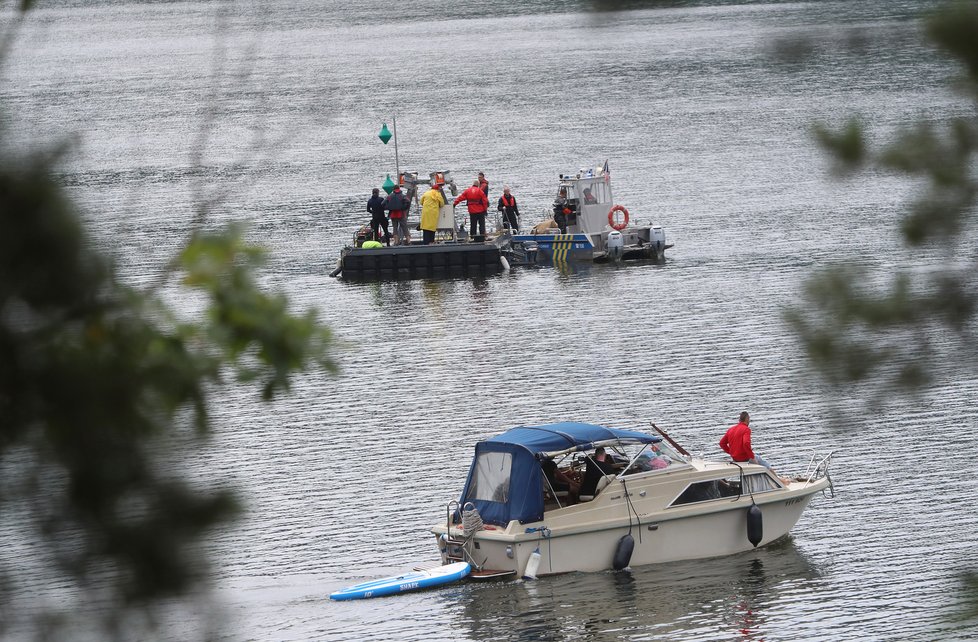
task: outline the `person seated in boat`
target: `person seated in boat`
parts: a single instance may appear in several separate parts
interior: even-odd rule
[[[585,204],[595,204],[598,202],[596,197],[592,193],[591,188],[585,188],[583,191],[583,199]]]
[[[751,443],[750,414],[744,411],[740,413],[738,423],[730,427],[721,439],[719,443],[722,450],[730,455],[733,461],[737,463],[750,463],[762,465],[778,476],[769,462],[755,455],[752,449]],[[790,479],[778,477],[784,485],[790,484]]]
[[[571,503],[577,503],[580,489],[580,484],[563,470],[559,469],[556,463],[551,459],[544,459],[541,463],[541,467],[545,475],[548,486],[554,493],[567,492]]]
[[[584,477],[580,489],[580,495],[589,496],[593,496],[596,491],[597,485],[601,478],[608,474],[614,474],[616,471],[616,466],[608,455],[603,447],[599,447],[595,449],[594,456],[586,458]]]

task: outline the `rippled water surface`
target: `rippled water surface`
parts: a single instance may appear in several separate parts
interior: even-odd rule
[[[292,640],[701,640],[948,639],[975,633],[949,623],[959,598],[958,571],[977,557],[973,436],[978,428],[977,380],[959,378],[920,399],[890,398],[884,410],[869,411],[862,398],[838,399],[808,375],[796,342],[780,320],[783,307],[798,300],[803,280],[829,261],[854,260],[879,276],[898,266],[938,259],[901,251],[894,230],[909,189],[890,178],[836,183],[809,133],[814,120],[839,123],[852,112],[867,117],[872,134],[885,134],[912,118],[945,119],[965,109],[942,83],[951,71],[913,38],[924,2],[673,3],[617,13],[594,13],[573,2],[487,2],[468,9],[428,2],[309,2],[235,8],[222,20],[216,3],[51,3],[30,15],[6,70],[3,91],[10,136],[23,143],[79,138],[62,178],[82,204],[96,244],[115,255],[125,279],[148,284],[187,235],[195,199],[222,196],[210,219],[248,218],[250,236],[272,250],[265,283],[286,290],[297,304],[318,306],[338,337],[339,377],[303,375],[290,398],[263,407],[251,390],[231,391],[216,401],[218,429],[209,447],[190,460],[194,474],[235,484],[248,506],[244,519],[212,540],[217,590],[229,617],[225,639]],[[813,450],[835,449],[836,498],[816,498],[788,539],[762,550],[728,558],[519,582],[468,584],[376,601],[331,603],[326,596],[337,588],[437,559],[427,529],[460,491],[474,442],[515,424],[575,420],[640,428],[654,420],[694,452],[718,456],[717,440],[742,408],[752,412],[756,447],[783,472],[800,472]],[[517,270],[488,278],[355,284],[328,278],[340,249],[363,222],[368,191],[394,169],[394,150],[375,137],[396,112],[402,169],[451,169],[463,181],[485,170],[495,196],[509,183],[531,221],[549,204],[557,173],[610,160],[616,197],[641,221],[656,220],[675,244],[665,265]],[[801,43],[809,58],[775,58],[786,41]],[[189,170],[203,144],[203,169]]]

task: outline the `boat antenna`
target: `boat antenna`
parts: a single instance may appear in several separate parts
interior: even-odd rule
[[[674,440],[664,431],[657,426],[654,422],[650,422],[650,424],[663,438],[667,440],[669,444],[673,446],[678,452],[687,457],[692,457],[689,452],[688,452]]]

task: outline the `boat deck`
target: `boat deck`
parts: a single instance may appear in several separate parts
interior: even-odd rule
[[[499,244],[489,242],[446,242],[427,245],[416,244],[369,249],[349,248],[343,251],[336,273],[349,280],[389,280],[444,276],[463,276],[473,274],[492,274],[503,270]]]

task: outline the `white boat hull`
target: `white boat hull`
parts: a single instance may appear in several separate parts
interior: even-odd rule
[[[667,507],[677,493],[675,484],[669,484],[668,476],[625,480],[632,503],[629,509],[621,479],[615,480],[592,502],[579,504],[546,513],[543,521],[530,524],[511,523],[504,529],[485,530],[477,532],[465,548],[477,567],[513,571],[522,575],[531,554],[539,547],[541,558],[537,576],[576,571],[594,572],[611,569],[619,541],[629,531],[635,542],[629,565],[634,566],[729,555],[754,549],[747,534],[747,509],[753,504],[750,495]],[[763,546],[783,537],[796,523],[813,496],[829,487],[830,482],[825,478],[809,482],[794,482],[788,487],[754,495],[754,500],[762,511],[763,537],[758,545]],[[445,523],[433,528],[445,563],[460,553],[445,537]],[[462,540],[461,529],[452,526],[450,540]]]

